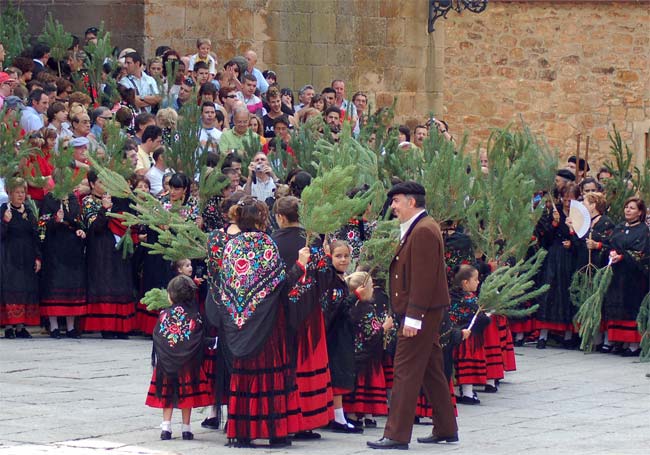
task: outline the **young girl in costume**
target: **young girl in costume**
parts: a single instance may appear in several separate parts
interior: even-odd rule
[[[164,441],[172,438],[171,418],[174,407],[182,410],[182,438],[187,441],[194,438],[190,424],[191,408],[213,405],[214,399],[209,391],[208,380],[202,367],[204,347],[204,333],[202,320],[196,300],[197,288],[192,279],[184,275],[179,275],[171,280],[167,288],[168,296],[171,306],[161,311],[153,334],[154,354],[154,369],[145,405],[163,409],[162,431],[160,437]]]
[[[487,380],[486,360],[482,336],[483,330],[491,321],[483,312],[479,311],[478,299],[476,293],[479,283],[479,272],[475,267],[463,264],[458,267],[454,276],[450,293],[451,304],[449,311],[449,317],[454,328],[461,331],[462,339],[459,345],[454,348],[453,357],[456,383],[460,390],[459,403],[472,405],[481,403],[473,389],[473,385],[485,385]]]
[[[356,373],[356,380],[354,392],[344,397],[344,409],[349,414],[356,414],[357,426],[376,427],[376,422],[372,417],[388,414],[386,384],[382,364],[382,356],[384,348],[385,333],[393,327],[392,317],[382,318],[374,299],[373,281],[368,272],[355,272],[345,279],[354,302],[351,308],[350,313],[354,328],[354,354]]]

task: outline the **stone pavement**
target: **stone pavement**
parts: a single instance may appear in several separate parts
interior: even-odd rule
[[[151,342],[136,338],[127,341],[86,338],[79,340],[52,340],[39,335],[30,340],[0,340],[0,455],[53,454],[70,455],[117,454],[177,454],[196,455],[222,453],[265,453],[263,449],[249,450],[224,448],[226,440],[222,431],[203,430],[199,425],[204,416],[195,411],[193,418],[194,441],[180,441],[180,412],[174,415],[174,440],[159,441],[161,411],[143,406],[151,374],[150,363]],[[459,406],[460,444],[431,446],[417,444],[414,439],[431,431],[431,426],[415,426],[411,453],[493,454],[648,454],[650,450],[650,364],[639,364],[637,360],[599,354],[585,355],[579,352],[549,348],[543,351],[528,346],[517,349],[518,371],[508,375],[497,394],[480,394],[481,406]],[[380,438],[382,429],[372,429],[361,435],[341,435],[323,431],[321,441],[297,442],[290,448],[273,452],[316,455],[377,453],[365,447],[366,440]],[[379,419],[379,427],[386,421]]]

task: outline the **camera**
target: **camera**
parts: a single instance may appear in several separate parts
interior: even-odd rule
[[[259,172],[263,171],[264,167],[265,166],[261,164],[257,164],[255,167],[255,171]]]

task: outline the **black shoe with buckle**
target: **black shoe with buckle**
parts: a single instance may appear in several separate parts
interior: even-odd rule
[[[182,439],[185,440],[193,440],[194,438],[194,436],[192,432],[188,431],[184,431],[183,433],[182,431]]]
[[[448,443],[459,442],[458,434],[457,433],[450,436],[445,437],[432,434],[426,437],[421,438],[417,438],[418,443],[428,444],[431,443],[440,443],[444,442]]]
[[[470,398],[470,396],[466,396],[464,395],[459,398],[457,398],[457,403],[461,404],[472,405],[476,405],[480,404],[480,401],[475,392]]]
[[[75,329],[71,329],[73,330],[69,330],[66,332],[66,336],[67,338],[76,339],[80,339],[81,337],[80,333]]]
[[[376,441],[368,441],[367,446],[373,449],[403,450],[408,450],[409,444],[396,441],[390,439],[385,437],[383,437]]]
[[[16,337],[15,330],[12,328],[6,328],[4,332],[5,336],[5,339],[15,339]]]
[[[363,422],[364,422],[364,426],[367,428],[377,428],[377,421],[373,419],[371,419],[365,418]]]
[[[629,348],[628,348],[624,350],[621,355],[623,357],[639,357],[641,352],[641,349],[639,348],[633,351]]]
[[[486,384],[484,388],[484,393],[496,393],[498,392],[498,388],[489,384]]]
[[[50,337],[54,339],[61,339],[61,334],[59,329],[58,328],[53,330],[50,333]]]
[[[16,332],[16,338],[29,339],[33,338],[32,337],[32,335],[23,327],[22,329]]]
[[[163,440],[171,440],[172,436],[172,432],[163,430],[160,435],[160,439]]]
[[[513,343],[515,347],[523,347],[524,345],[524,340],[523,338],[519,340],[515,340]]]

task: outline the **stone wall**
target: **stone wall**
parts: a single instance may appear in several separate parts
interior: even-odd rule
[[[196,39],[200,37],[210,37],[220,63],[251,48],[257,51],[260,69],[273,69],[279,74],[281,86],[297,89],[310,82],[320,90],[336,78],[346,79],[348,96],[361,88],[368,93],[373,106],[391,104],[394,96],[398,95],[397,113],[400,119],[415,124],[417,115],[442,107],[442,49],[444,37],[441,29],[434,37],[427,34],[427,3],[419,0],[145,0],[145,47],[148,55],[160,44],[168,44],[182,52],[194,52]]]
[[[444,63],[444,92],[445,116],[454,129],[471,131],[472,145],[488,137],[491,128],[518,121],[520,115],[536,131],[544,133],[552,146],[557,147],[563,157],[576,153],[576,135],[582,132],[583,155],[585,136],[591,136],[590,153],[592,164],[600,164],[608,153],[609,145],[607,135],[614,123],[622,132],[623,138],[633,145],[638,163],[646,158],[647,134],[650,129],[650,1],[587,2],[492,1],[484,14],[450,14],[445,26],[446,40]]]

